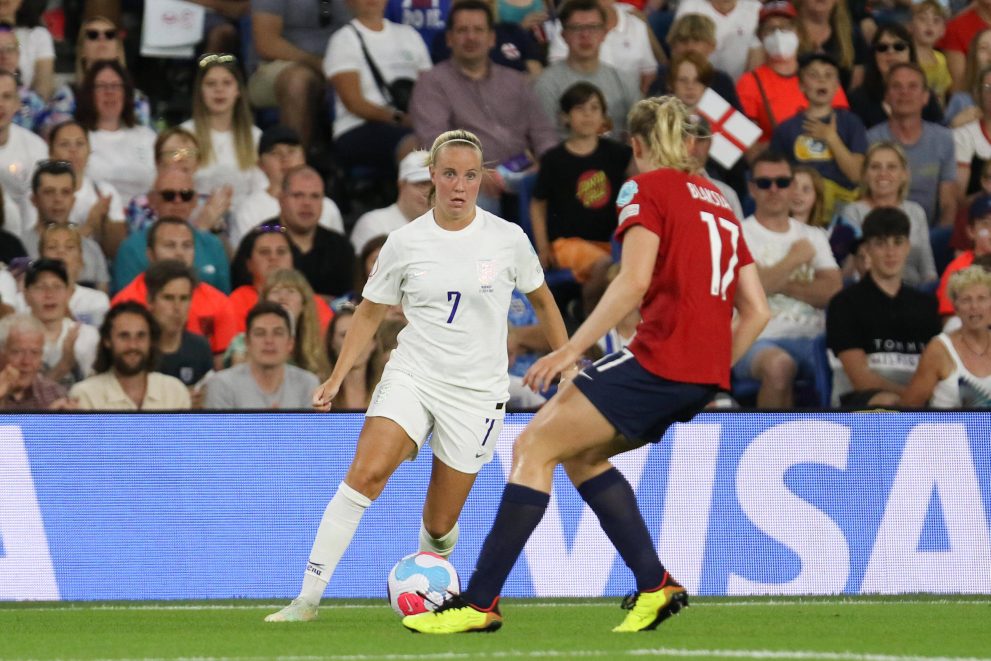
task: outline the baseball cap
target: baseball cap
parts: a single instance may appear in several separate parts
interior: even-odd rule
[[[971,221],[991,215],[991,195],[985,194],[981,194],[972,203],[969,210],[969,218]]]
[[[797,17],[797,12],[792,4],[786,0],[773,0],[764,4],[760,10],[759,15],[759,23],[762,23],[769,18],[776,16],[781,16],[793,19]]]
[[[265,130],[262,134],[259,141],[258,150],[258,154],[265,154],[272,150],[278,144],[301,145],[301,141],[297,132],[289,127],[282,125],[274,125]]]
[[[799,59],[799,72],[816,61],[828,64],[839,70],[839,65],[834,57],[826,53],[820,52],[803,54]]]
[[[24,284],[25,287],[30,287],[36,282],[42,273],[52,273],[68,286],[69,280],[66,268],[64,264],[61,260],[42,258],[29,263],[26,272]]]
[[[689,117],[689,122],[686,130],[698,139],[708,139],[712,137],[712,133],[711,126],[707,119],[703,116],[698,114],[691,114]]]
[[[399,164],[398,180],[413,183],[417,183],[430,180],[430,175],[427,163],[430,154],[424,150],[417,150],[410,153],[403,158]]]

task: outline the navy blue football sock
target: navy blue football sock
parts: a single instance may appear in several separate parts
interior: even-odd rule
[[[658,558],[655,548],[639,509],[634,493],[628,482],[615,467],[586,481],[578,487],[578,492],[596,515],[604,531],[634,575],[638,591],[649,591],[657,589],[665,578],[665,570]]]
[[[530,536],[544,515],[550,498],[549,494],[520,485],[509,483],[505,488],[495,520],[480,552],[475,571],[470,580],[468,588],[461,595],[467,602],[482,609],[490,609],[498,597],[507,578]]]

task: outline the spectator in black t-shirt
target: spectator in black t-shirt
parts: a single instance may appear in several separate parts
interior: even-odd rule
[[[179,260],[161,260],[151,264],[145,273],[149,309],[162,329],[159,343],[160,361],[157,371],[177,378],[189,387],[193,408],[200,408],[202,404],[202,389],[195,387],[204,376],[212,370],[214,361],[209,341],[204,337],[186,330],[193,292],[196,284],[193,270]]]
[[[304,274],[316,294],[337,298],[353,289],[355,251],[346,237],[318,225],[325,195],[323,179],[313,168],[303,165],[286,172],[280,197],[280,216],[263,224],[285,226],[291,246],[294,268]],[[247,282],[235,282],[236,286]]]
[[[594,301],[599,299],[606,285],[606,273],[612,261],[610,240],[617,225],[616,196],[631,169],[632,151],[630,147],[599,136],[606,122],[606,101],[601,91],[589,82],[579,82],[568,88],[561,97],[560,105],[570,136],[562,143],[546,152],[542,158],[530,210],[536,247],[543,267],[570,269],[583,287],[583,301],[586,313],[590,312]]]
[[[845,406],[858,408],[898,405],[900,395],[916,371],[920,356],[929,340],[941,331],[936,298],[903,284],[902,275],[911,246],[909,241],[910,221],[904,212],[894,207],[879,207],[865,217],[862,242],[870,261],[869,271],[862,280],[836,295],[828,305],[826,326],[828,346],[842,366],[834,368],[833,400]]]

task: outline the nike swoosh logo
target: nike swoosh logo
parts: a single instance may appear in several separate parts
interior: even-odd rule
[[[485,455],[484,451],[483,453],[477,453],[475,456],[475,458],[480,458]]]

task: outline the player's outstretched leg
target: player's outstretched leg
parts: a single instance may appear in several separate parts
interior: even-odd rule
[[[530,535],[541,519],[549,501],[549,494],[510,482],[506,487],[493,526],[484,543],[473,575],[468,588],[459,596],[450,597],[437,611],[404,617],[402,625],[414,632],[438,634],[496,631],[501,625],[502,617],[498,607],[499,594],[504,583]]]
[[[307,565],[300,594],[289,605],[265,618],[265,622],[302,622],[314,620],[317,616],[317,609],[330,577],[347,548],[359,524],[363,514],[373,501],[342,481],[326,509],[317,532]]]
[[[634,575],[638,591],[623,601],[623,607],[631,610],[623,622],[612,630],[616,632],[634,632],[654,629],[661,622],[688,605],[687,593],[668,573],[661,564],[637,503],[633,490],[623,475],[607,461],[608,457],[632,447],[625,439],[616,439],[611,443],[562,463],[584,501],[596,515],[604,531]]]
[[[638,591],[630,595],[623,600],[622,607],[630,611],[622,623],[612,629],[613,632],[628,633],[651,630],[655,629],[661,622],[678,613],[684,608],[688,606],[688,595],[685,589],[665,572],[664,580],[658,589],[651,591]]]

